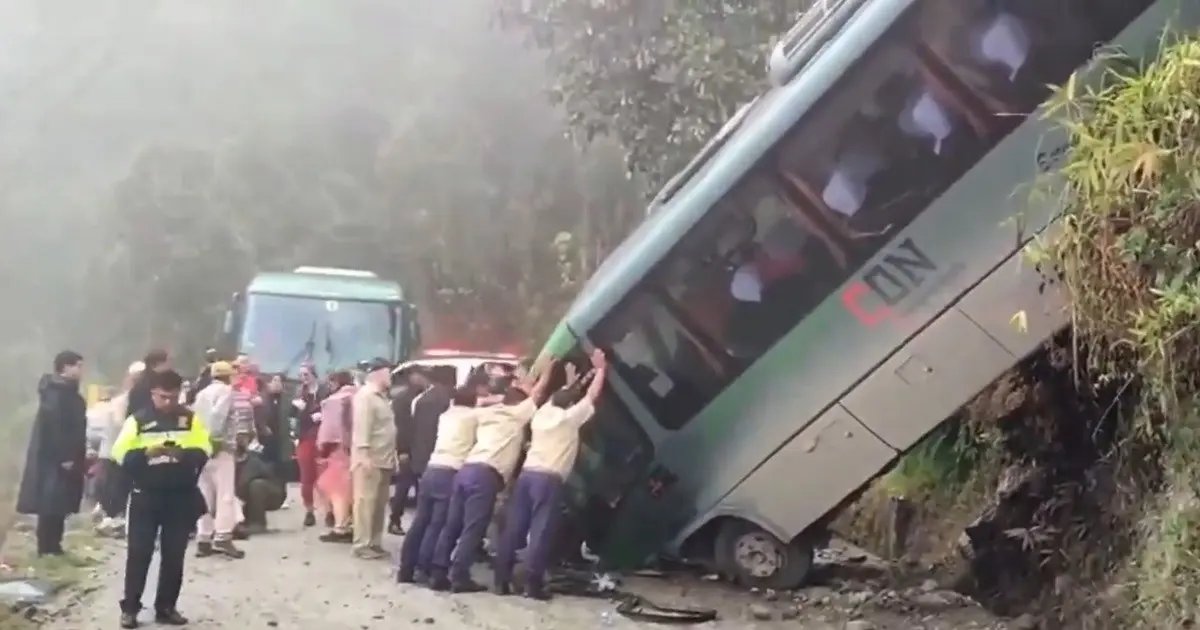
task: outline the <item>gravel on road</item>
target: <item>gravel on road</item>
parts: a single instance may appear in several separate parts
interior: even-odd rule
[[[189,628],[219,630],[282,628],[289,630],[369,630],[413,626],[452,630],[504,630],[622,628],[650,628],[656,625],[617,616],[614,604],[598,599],[559,597],[550,602],[536,602],[517,597],[498,597],[487,593],[451,595],[394,583],[392,562],[352,559],[347,546],[318,542],[320,528],[302,529],[297,509],[287,508],[271,515],[273,531],[240,544],[247,554],[245,559],[194,558],[189,550],[180,610],[193,621]],[[621,588],[665,605],[718,608],[720,619],[703,625],[713,629],[786,628],[805,630],[882,630],[892,628],[927,628],[931,630],[959,630],[1007,627],[960,597],[929,587],[896,592],[874,585],[844,583],[814,587],[793,593],[748,593],[729,586],[689,576],[670,578],[632,578],[624,580]],[[91,630],[116,626],[122,587],[123,544],[115,540],[105,562],[95,570],[89,596],[81,603],[69,607],[43,626],[47,630]],[[151,608],[155,576],[152,572],[143,605]],[[389,537],[384,546],[396,550],[400,538]],[[478,580],[487,584],[486,568],[479,566]],[[143,622],[153,615],[146,609]]]

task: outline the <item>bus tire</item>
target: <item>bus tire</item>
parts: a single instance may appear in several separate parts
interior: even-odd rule
[[[813,566],[814,548],[801,536],[787,544],[751,522],[739,519],[733,519],[724,523],[715,540],[714,554],[718,570],[730,577],[736,583],[748,588],[787,590],[801,587],[808,578]]]

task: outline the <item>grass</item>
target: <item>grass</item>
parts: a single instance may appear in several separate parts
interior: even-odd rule
[[[993,457],[995,449],[979,440],[964,424],[953,422],[935,431],[902,457],[892,469],[873,483],[859,500],[839,519],[834,528],[849,539],[891,559],[905,558],[935,564],[954,552],[954,544],[964,527],[977,516],[979,508],[990,494],[999,470]],[[902,540],[897,540],[893,514],[896,500],[904,500],[916,510],[912,520],[915,525]]]
[[[1061,604],[1080,613],[1066,616],[1074,625],[1098,628],[1188,628],[1200,623],[1200,37],[1188,34],[1166,38],[1158,56],[1143,64],[1119,63],[1097,87],[1071,80],[1048,102],[1047,114],[1062,123],[1073,146],[1063,168],[1042,189],[1063,203],[1062,229],[1052,242],[1037,242],[1026,250],[1031,262],[1056,266],[1070,301],[1077,353],[1087,364],[1075,366],[1095,383],[1134,383],[1141,400],[1123,419],[1113,463],[1113,489],[1093,522],[1072,523],[1085,536],[1111,538],[1115,560],[1072,556],[1071,544],[1094,553],[1108,553],[1096,540],[1068,541],[1057,552],[1072,575],[1088,582]],[[936,436],[912,452],[868,491],[851,512],[857,538],[886,541],[885,504],[898,496],[911,499],[937,530],[923,533],[926,538],[955,538],[961,507],[976,502],[994,485],[987,478],[995,473],[986,444],[954,445]]]
[[[1143,498],[1147,513],[1136,533],[1133,561],[1113,575],[1120,589],[1107,603],[1125,626],[1185,628],[1200,621],[1200,352],[1200,38],[1184,34],[1168,40],[1157,58],[1137,69],[1111,72],[1101,88],[1087,88],[1071,82],[1050,102],[1050,114],[1062,120],[1074,148],[1062,173],[1065,183],[1063,233],[1051,243],[1040,244],[1030,255],[1050,258],[1060,269],[1072,303],[1077,336],[1089,344],[1094,378],[1137,378],[1145,395],[1130,435],[1135,443],[1151,446],[1163,480],[1158,495]]]
[[[54,558],[37,558],[32,519],[18,515],[15,510],[16,496],[24,464],[24,456],[36,408],[25,404],[9,417],[20,419],[0,425],[0,444],[5,445],[0,460],[0,581],[19,579],[34,579],[47,585],[57,593],[75,588],[88,577],[91,569],[101,560],[102,556],[87,518],[81,515],[69,519],[65,542],[68,552],[67,556]],[[24,630],[38,627],[44,622],[48,609],[43,606],[15,606],[0,605],[0,630]]]
[[[1151,505],[1140,531],[1140,547],[1125,577],[1128,583],[1122,602],[1123,611],[1133,622],[1153,623],[1169,627],[1190,627],[1200,620],[1200,447],[1193,428],[1200,425],[1200,414],[1195,410],[1188,414],[1172,429],[1165,447],[1164,476],[1164,489]]]
[[[80,516],[71,519],[64,543],[68,553],[60,557],[37,558],[32,528],[33,520],[17,520],[15,526],[10,529],[6,544],[0,552],[0,582],[14,580],[34,580],[49,587],[56,597],[52,605],[16,606],[0,606],[0,630],[24,630],[40,627],[62,602],[60,595],[65,592],[73,592],[92,576],[92,571],[103,559],[103,553],[94,534],[85,517]]]

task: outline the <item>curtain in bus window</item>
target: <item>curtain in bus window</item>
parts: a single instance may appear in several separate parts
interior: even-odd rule
[[[931,91],[925,90],[913,98],[911,105],[906,108],[901,115],[900,126],[905,132],[914,137],[931,139],[933,143],[932,150],[935,155],[942,155],[944,141],[949,138],[954,129],[949,113],[937,101]]]
[[[754,261],[741,264],[733,275],[730,288],[730,294],[736,301],[755,304],[762,301],[762,279],[759,273],[758,267]]]
[[[868,187],[871,177],[882,170],[885,166],[884,158],[873,148],[862,146],[855,146],[843,151],[840,155],[825,187],[822,197],[829,208],[848,218],[853,217],[862,207],[868,197]]]
[[[978,38],[976,52],[980,60],[986,63],[998,63],[1008,71],[1008,80],[1014,82],[1018,74],[1026,62],[1030,49],[1029,37],[1023,24],[1016,17],[1006,13],[1001,13],[995,17]]]

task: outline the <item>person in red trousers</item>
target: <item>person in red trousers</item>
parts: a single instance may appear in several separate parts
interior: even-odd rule
[[[301,383],[295,397],[291,402],[291,414],[295,421],[297,443],[295,454],[301,487],[301,496],[305,511],[303,525],[309,528],[316,524],[314,513],[314,490],[318,474],[317,460],[318,456],[316,444],[320,404],[326,392],[320,384],[313,366],[306,365],[301,367],[299,374]],[[333,514],[327,514],[326,520],[330,520]]]

